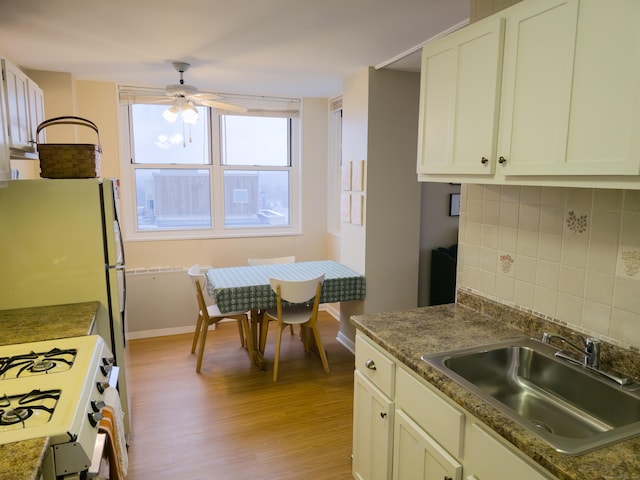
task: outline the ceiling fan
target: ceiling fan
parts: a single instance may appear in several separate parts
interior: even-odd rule
[[[164,94],[152,95],[147,94],[143,97],[137,97],[145,103],[160,104],[168,104],[169,106],[163,114],[164,119],[172,122],[176,120],[179,113],[182,113],[182,118],[185,123],[197,123],[198,115],[195,106],[206,106],[215,108],[224,111],[242,113],[247,111],[247,108],[241,106],[228,103],[220,96],[211,92],[201,91],[191,85],[185,84],[183,76],[190,66],[190,63],[180,62],[171,62],[175,70],[179,72],[180,76],[179,84],[166,85]]]

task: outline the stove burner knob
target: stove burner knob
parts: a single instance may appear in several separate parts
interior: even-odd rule
[[[112,357],[108,358],[104,358],[103,356],[102,361],[104,365],[114,365],[115,363],[115,359]]]
[[[103,417],[103,416],[101,412],[91,412],[93,413],[88,413],[88,418],[90,423],[92,427],[96,427],[98,423]]]
[[[91,406],[94,412],[99,412],[106,405],[104,401],[100,401],[92,400],[91,402]]]
[[[101,365],[100,368],[101,371],[105,377],[110,373],[113,367],[110,365]]]
[[[98,390],[100,394],[103,394],[104,392],[110,385],[108,382],[98,382],[96,385]]]

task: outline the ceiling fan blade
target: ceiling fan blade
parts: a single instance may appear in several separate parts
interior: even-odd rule
[[[239,113],[247,112],[248,108],[244,107],[227,103],[220,101],[212,100],[194,99],[193,100],[200,105],[212,107],[217,109],[222,110]]]
[[[218,95],[211,92],[205,92],[199,91],[199,92],[191,94],[190,93],[190,97],[197,101],[206,100],[215,100],[220,99],[222,98]]]

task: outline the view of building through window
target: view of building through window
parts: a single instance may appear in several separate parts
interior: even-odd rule
[[[187,125],[179,121],[170,124],[161,116],[166,106],[160,105],[134,104],[131,108],[132,164],[136,198],[137,222],[136,231],[231,228],[264,228],[290,225],[291,177],[291,119],[282,117],[218,115],[198,106],[199,120],[196,125]]]

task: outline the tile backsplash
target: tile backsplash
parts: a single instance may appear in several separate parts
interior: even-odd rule
[[[461,190],[461,204],[458,259],[458,287],[510,306],[534,313],[544,318],[621,346],[640,348],[640,190],[628,190],[464,184]]]

